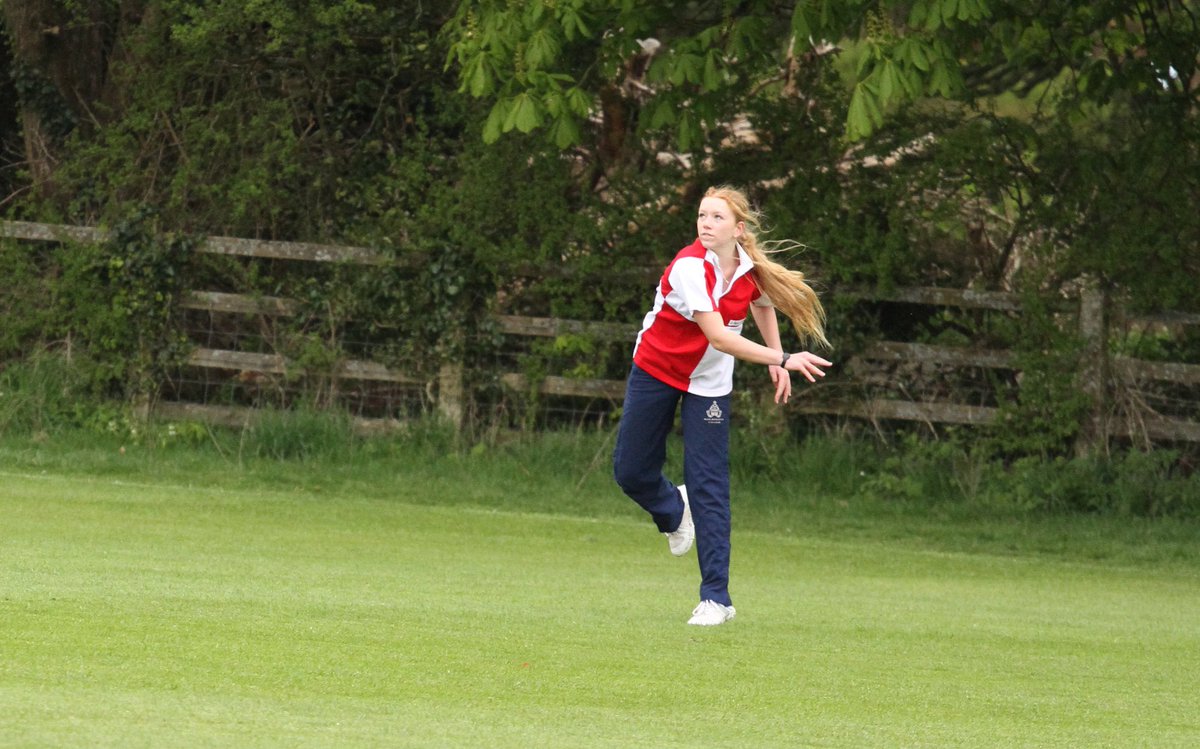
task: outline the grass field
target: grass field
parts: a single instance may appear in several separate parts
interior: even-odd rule
[[[0,741],[4,746],[221,747],[433,746],[546,747],[1188,747],[1200,746],[1200,567],[1182,549],[1191,531],[1159,545],[1149,561],[1132,549],[1105,555],[1096,525],[1077,532],[1085,552],[1068,554],[1076,537],[1069,523],[973,526],[954,534],[954,519],[919,523],[867,513],[815,522],[816,515],[781,515],[751,498],[735,511],[733,590],[739,616],[724,627],[702,629],[686,626],[698,582],[694,556],[672,558],[660,536],[607,483],[603,470],[547,481],[493,460],[493,477],[416,461],[409,472],[333,476],[302,466],[279,465],[273,478],[184,457],[58,458],[7,449],[0,451]],[[574,493],[558,506],[543,491]]]

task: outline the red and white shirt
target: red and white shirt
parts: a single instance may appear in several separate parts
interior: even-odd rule
[[[737,246],[739,265],[731,281],[726,283],[716,254],[706,249],[698,240],[681,250],[665,270],[658,287],[653,308],[646,315],[635,345],[633,358],[638,367],[665,383],[681,390],[703,396],[721,396],[731,392],[735,357],[714,349],[692,316],[696,313],[718,311],[729,331],[740,335],[751,303],[761,306],[770,306],[770,302],[759,289],[752,272],[754,264],[741,246]]]

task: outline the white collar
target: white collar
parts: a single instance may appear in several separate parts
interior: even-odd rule
[[[738,261],[738,267],[735,273],[735,278],[754,268],[755,265],[749,254],[740,243],[735,243],[735,251]],[[719,266],[720,262],[719,256],[712,249],[706,249],[707,254],[712,256],[715,264]]]
[[[754,263],[740,243],[735,243],[735,249],[738,259],[738,266],[729,282],[724,282],[724,276],[721,269],[719,256],[712,250],[706,250],[711,262],[717,268],[718,287],[719,291],[718,298],[731,289],[738,279],[753,270]]]
[[[753,268],[755,264],[748,253],[739,242],[734,245],[739,259],[739,266],[737,274],[739,275]]]

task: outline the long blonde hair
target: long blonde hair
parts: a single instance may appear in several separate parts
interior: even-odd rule
[[[789,269],[769,258],[769,254],[800,246],[794,242],[760,242],[756,233],[762,231],[760,213],[752,208],[746,195],[738,189],[728,186],[717,186],[708,188],[704,196],[722,199],[728,204],[736,220],[745,226],[740,242],[755,264],[754,273],[760,289],[770,299],[771,303],[791,320],[799,336],[831,348],[824,331],[826,317],[824,309],[816,293],[806,281],[803,273]]]

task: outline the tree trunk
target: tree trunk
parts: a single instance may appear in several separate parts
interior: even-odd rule
[[[0,5],[0,18],[9,35],[13,64],[20,91],[20,122],[23,132],[25,157],[36,188],[44,193],[50,188],[56,161],[56,146],[72,127],[88,127],[100,121],[105,115],[97,111],[96,102],[113,99],[111,92],[106,93],[110,54],[118,37],[139,14],[145,0],[125,1],[118,10],[103,0],[64,3],[53,0],[4,0]]]

